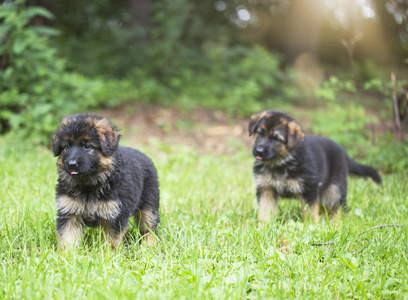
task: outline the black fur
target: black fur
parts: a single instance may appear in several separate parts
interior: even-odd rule
[[[376,183],[381,184],[381,177],[374,168],[360,164],[349,158],[344,148],[333,141],[323,137],[311,135],[305,135],[299,124],[292,117],[277,111],[268,111],[252,116],[249,126],[249,135],[255,135],[252,152],[256,159],[253,170],[257,187],[257,195],[258,203],[264,201],[263,194],[269,193],[269,201],[277,201],[279,196],[286,197],[299,197],[310,206],[318,203],[326,205],[326,208],[336,211],[339,207],[346,208],[347,184],[347,175],[350,174],[372,178]],[[265,218],[269,217],[268,211]]]
[[[59,177],[56,189],[56,196],[58,209],[57,230],[60,240],[60,247],[69,246],[79,243],[80,232],[84,226],[102,226],[114,246],[119,246],[123,233],[128,229],[129,219],[133,215],[140,223],[140,230],[142,234],[149,234],[148,228],[154,231],[159,221],[159,184],[156,170],[152,161],[145,154],[133,149],[119,146],[119,135],[116,129],[108,119],[92,114],[79,114],[64,118],[59,129],[52,137],[54,154],[59,157],[57,163]]]

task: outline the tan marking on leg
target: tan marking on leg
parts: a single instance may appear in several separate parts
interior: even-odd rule
[[[311,206],[307,205],[303,199],[301,199],[302,210],[303,218],[306,219],[310,220],[313,217],[314,224],[319,222],[319,210],[320,206],[319,201],[315,201]]]
[[[301,208],[302,214],[304,212],[305,208],[305,202],[302,197],[301,199],[300,197],[299,201],[301,202]]]
[[[59,232],[58,231],[59,239],[59,248],[60,250],[65,249],[71,249],[74,247],[78,247],[80,244],[82,236],[82,229],[84,226],[82,218],[81,218],[77,216],[70,216],[64,228]]]
[[[118,248],[120,245],[127,230],[128,229],[122,229],[120,233],[116,233],[111,227],[109,222],[105,220],[101,222],[101,227],[102,229],[104,234],[103,239],[104,241],[106,239],[111,245],[113,249]]]
[[[151,233],[149,232],[143,236],[143,243],[149,247],[151,247],[155,245],[156,245],[157,241],[157,238]]]
[[[145,245],[152,246],[156,243],[157,239],[156,238],[149,230],[150,229],[151,231],[155,231],[157,224],[157,217],[155,213],[151,210],[149,209],[140,209],[135,216],[139,226],[139,230],[141,234],[143,237],[143,243],[147,243]]]
[[[149,232],[148,228],[153,231],[156,229],[156,222],[157,218],[156,214],[152,211],[148,209],[141,209],[139,213],[140,213],[140,218],[139,229],[142,235],[149,233]]]
[[[342,212],[344,212],[341,208],[337,207],[336,206],[333,210],[333,212],[330,222],[342,221],[344,218],[344,213]],[[340,208],[340,212],[339,214],[339,210]]]
[[[314,223],[318,223],[319,221],[319,209],[320,205],[318,201],[315,201],[312,205],[312,211]]]
[[[262,193],[258,203],[258,220],[262,222],[263,222],[267,221],[270,217],[271,213],[276,214],[278,210],[277,198],[276,200],[275,198],[272,189],[268,188],[263,188]]]

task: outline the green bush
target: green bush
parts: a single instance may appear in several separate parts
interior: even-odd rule
[[[326,136],[334,140],[346,148],[350,156],[353,157],[360,155],[361,156],[367,153],[367,149],[373,147],[371,131],[367,130],[366,126],[371,123],[377,123],[378,121],[376,117],[367,115],[364,109],[361,105],[352,104],[344,106],[337,103],[332,103],[323,109],[314,111],[313,114],[313,121],[310,126],[310,128],[315,134]]]
[[[158,77],[148,71],[136,70],[124,79],[103,79],[104,84],[95,96],[97,102],[103,105],[114,106],[126,101],[132,100],[142,101],[146,103],[159,103],[163,105],[174,105],[186,110],[192,109],[198,106],[213,109],[221,109],[230,114],[236,114],[242,116],[248,116],[254,112],[273,107],[277,100],[283,102],[286,97],[284,86],[291,86],[291,81],[287,79],[281,69],[281,56],[271,53],[259,46],[251,48],[237,46],[235,47],[208,49],[204,54],[206,63],[196,70],[195,64],[200,64],[197,61],[180,65],[177,72],[171,73],[170,68],[176,69],[177,61],[183,58],[178,56],[173,58],[175,65],[168,68],[169,73],[163,73]]]
[[[20,1],[15,4],[0,6],[0,18],[2,22],[0,26],[0,59],[1,63],[0,72],[0,134],[9,132],[21,138],[29,138],[35,142],[44,143],[55,129],[60,117],[65,114],[81,111],[93,103],[93,85],[81,75],[67,72],[65,60],[60,58],[55,49],[50,45],[49,36],[55,36],[59,33],[51,28],[29,25],[30,20],[35,16],[51,19],[52,15],[45,9],[38,7],[24,8],[24,2]]]

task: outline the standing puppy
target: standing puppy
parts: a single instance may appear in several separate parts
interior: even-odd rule
[[[255,182],[257,186],[258,214],[258,219],[263,222],[269,219],[271,212],[276,212],[278,208],[277,202],[279,196],[301,198],[303,208],[307,204],[312,210],[314,221],[319,222],[319,205],[323,205],[336,214],[339,207],[346,208],[347,184],[347,175],[350,174],[372,178],[376,183],[381,184],[381,177],[374,168],[360,164],[348,157],[346,151],[339,145],[333,141],[323,137],[305,134],[298,123],[291,117],[278,111],[270,110],[253,115],[249,123],[249,135],[253,137],[253,146],[252,153],[256,160],[253,167]]]
[[[159,186],[157,173],[152,161],[144,154],[136,150],[119,146],[119,135],[116,129],[108,119],[95,114],[77,114],[63,118],[59,128],[52,136],[52,148],[55,156],[59,156],[56,163],[59,176],[56,197],[58,213],[57,224],[57,232],[59,239],[59,248],[71,248],[79,245],[85,226],[101,226],[105,235],[114,247],[118,247],[128,227],[130,217],[135,216],[140,232],[149,242],[153,241],[149,230],[155,230],[159,220]]]

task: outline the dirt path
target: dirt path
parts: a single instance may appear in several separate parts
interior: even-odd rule
[[[184,112],[179,109],[173,108],[165,108],[161,106],[148,106],[138,103],[129,103],[118,108],[102,110],[102,114],[112,119],[119,128],[124,140],[129,144],[138,147],[148,144],[154,139],[158,140],[169,145],[178,145],[182,144],[192,148],[197,148],[200,155],[209,153],[216,154],[233,154],[236,150],[235,145],[246,145],[249,150],[250,140],[247,130],[248,120],[243,118],[238,119],[229,117],[223,112],[203,109],[199,109],[189,112]]]

